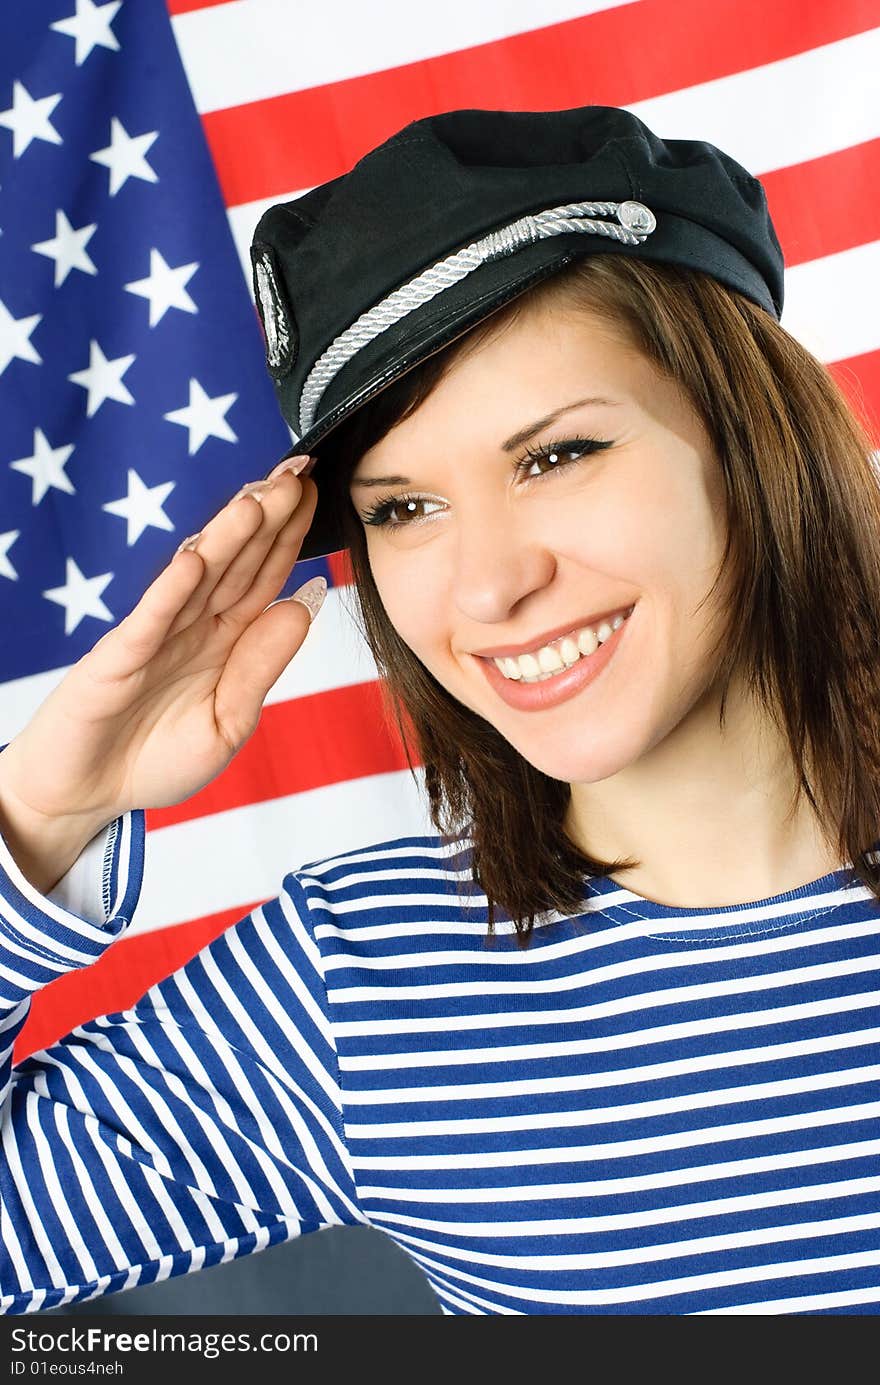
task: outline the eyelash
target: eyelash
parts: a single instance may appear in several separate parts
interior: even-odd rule
[[[548,459],[555,454],[578,452],[587,455],[609,448],[614,444],[609,440],[577,437],[549,443],[537,448],[528,447],[514,469],[517,474],[526,471],[537,461]],[[365,524],[392,529],[397,529],[425,522],[430,516],[400,521],[390,520],[389,515],[398,506],[425,498],[415,494],[404,493],[395,495],[380,496],[375,503],[362,517]],[[525,478],[529,480],[537,480],[572,465],[583,458],[565,461],[536,476]]]

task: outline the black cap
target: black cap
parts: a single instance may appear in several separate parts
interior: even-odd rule
[[[760,182],[716,146],[697,140],[661,140],[630,112],[616,107],[592,106],[553,112],[456,110],[413,122],[362,158],[351,171],[293,200],[270,207],[258,222],[251,250],[256,298],[265,331],[267,361],[283,415],[294,435],[290,455],[312,453],[335,426],[388,384],[534,284],[584,254],[611,253],[700,270],[747,297],[778,319],[783,305],[783,257]],[[321,481],[319,459],[314,475],[319,494],[315,517],[298,556],[302,560],[342,548],[340,526]]]

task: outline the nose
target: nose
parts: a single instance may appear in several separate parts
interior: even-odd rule
[[[458,608],[469,620],[485,624],[506,621],[521,600],[550,583],[556,570],[556,558],[552,551],[537,534],[527,532],[526,526],[516,523],[510,511],[500,507],[494,515],[487,517],[486,509],[469,508],[466,515],[460,507],[457,519],[457,538],[453,579],[453,597]]]

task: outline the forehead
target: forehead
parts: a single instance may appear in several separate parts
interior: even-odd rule
[[[507,451],[518,444],[521,432],[533,433],[536,421],[577,403],[599,407],[637,399],[648,383],[643,372],[651,367],[617,325],[600,316],[561,301],[539,301],[482,324],[460,340],[448,356],[441,373],[415,407],[394,422],[379,440],[365,450],[352,470],[352,477],[370,469],[371,462],[417,446],[420,452],[456,435],[485,439]]]

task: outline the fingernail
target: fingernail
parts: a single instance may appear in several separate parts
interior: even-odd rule
[[[261,501],[266,491],[271,488],[272,483],[271,480],[263,480],[256,482],[246,483],[233,498],[233,502],[245,496],[249,495],[258,501]]]
[[[286,458],[269,473],[269,479],[273,479],[285,472],[290,472],[295,475],[299,475],[307,468],[314,464],[314,458],[308,455]]]
[[[187,538],[181,543],[176,551],[178,553],[185,550],[194,550],[201,536],[201,530],[199,532]]]
[[[297,601],[305,606],[309,614],[310,625],[313,622],[324,601],[327,590],[327,580],[322,576],[315,576],[301,586],[289,599]]]

